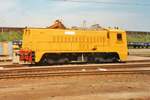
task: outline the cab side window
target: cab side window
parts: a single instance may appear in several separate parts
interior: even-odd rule
[[[122,34],[121,33],[117,33],[117,39],[118,41],[122,41]]]

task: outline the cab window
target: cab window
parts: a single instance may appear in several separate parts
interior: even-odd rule
[[[117,33],[117,39],[118,41],[122,41],[122,34],[121,33]]]

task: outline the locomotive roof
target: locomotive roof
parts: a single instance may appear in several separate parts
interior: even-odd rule
[[[71,31],[75,30],[88,31],[114,31],[121,32],[125,32],[125,30],[116,28],[108,28],[94,29],[68,29],[70,28],[66,29],[56,29],[42,28],[34,28],[30,27],[32,28],[25,28],[25,29],[30,30],[34,29],[32,30],[37,29],[37,30],[40,29],[44,30],[42,29],[47,30],[73,30]]]

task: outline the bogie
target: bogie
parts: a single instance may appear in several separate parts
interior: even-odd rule
[[[61,64],[76,63],[78,62],[83,63],[83,62],[86,63],[107,63],[118,62],[119,58],[119,55],[116,53],[65,53],[59,54],[51,53],[47,53],[45,54],[44,54],[39,63],[39,64],[46,65]]]

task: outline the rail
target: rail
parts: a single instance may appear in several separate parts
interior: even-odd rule
[[[72,66],[64,66],[42,67],[32,67],[10,68],[5,68],[1,70],[0,71],[0,79],[5,79],[22,78],[29,78],[42,77],[59,76],[68,76],[85,75],[96,75],[119,74],[150,74],[150,63],[143,63],[139,64],[128,64],[108,65],[90,65],[84,66],[86,65],[78,65],[78,67]]]

